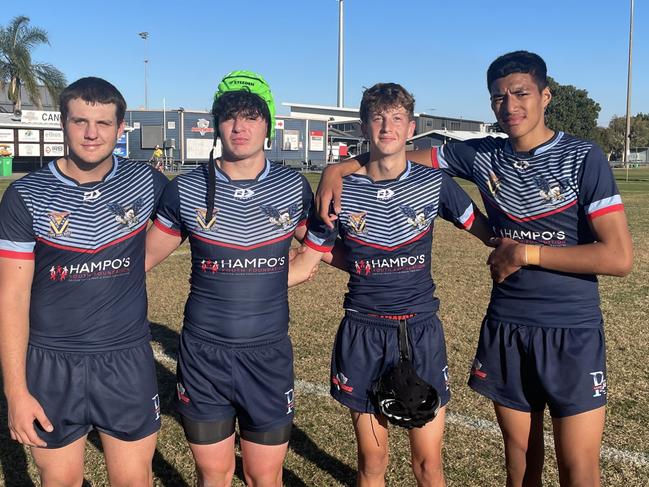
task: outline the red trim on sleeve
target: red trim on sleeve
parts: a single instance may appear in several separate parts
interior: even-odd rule
[[[609,213],[620,211],[624,211],[624,205],[621,203],[617,204],[597,210],[589,214],[588,217],[591,220]]]
[[[13,259],[28,260],[34,260],[35,256],[34,252],[19,252],[4,250],[0,250],[0,257]]]
[[[466,230],[469,230],[471,227],[475,219],[475,213],[472,213],[470,217],[468,218],[466,222],[462,223],[461,222],[461,226]]]
[[[317,251],[320,252],[325,253],[330,252],[333,248],[333,246],[321,246],[311,241],[307,238],[306,237],[303,243],[312,249]]]
[[[431,150],[431,157],[432,167],[438,169],[439,169],[438,151],[438,147],[432,147]]]
[[[173,236],[181,236],[181,232],[167,227],[156,219],[154,222],[154,225],[163,232]]]
[[[307,224],[307,220],[306,218],[302,220],[297,224],[297,227],[301,227],[306,225]]]

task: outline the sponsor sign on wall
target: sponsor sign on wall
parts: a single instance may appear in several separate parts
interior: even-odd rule
[[[64,155],[64,144],[47,144],[47,142],[44,146],[44,156],[49,157],[60,157]]]
[[[0,143],[0,157],[14,156],[14,144],[10,144]]]
[[[18,144],[18,155],[24,157],[37,157],[41,155],[40,148],[40,144],[26,144],[20,143],[22,144]]]
[[[21,122],[26,124],[37,125],[49,125],[57,127],[60,127],[60,112],[50,111],[23,110],[21,116]]]
[[[283,130],[283,136],[282,149],[285,151],[295,151],[299,150],[299,130]]]
[[[312,130],[309,134],[309,147],[311,151],[324,151],[324,131]]]
[[[186,152],[186,159],[191,160],[209,160],[209,154],[213,146],[213,141],[211,138],[207,139],[187,138],[185,142]],[[214,157],[220,157],[221,153],[221,141],[218,139]]]
[[[63,131],[59,130],[43,130],[43,141],[51,143],[63,143],[64,139]]]
[[[5,142],[13,142],[14,140],[14,130],[12,129],[0,129],[0,141]]]
[[[40,134],[39,130],[35,129],[22,129],[18,131],[18,142],[40,142]]]

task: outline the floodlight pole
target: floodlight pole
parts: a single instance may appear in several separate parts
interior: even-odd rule
[[[144,99],[145,97],[144,104],[145,110],[148,110],[148,70],[147,47],[147,40],[149,36],[149,32],[144,31],[137,34],[144,40]]]
[[[343,51],[344,43],[344,30],[343,20],[344,0],[339,0],[339,28],[338,51],[338,82],[337,105],[339,107],[344,107],[344,55]]]
[[[634,2],[634,0],[630,0],[630,20],[629,37],[628,60],[627,90],[626,107],[626,126],[625,133],[623,162],[626,164],[626,180],[628,183],[629,177],[629,160],[630,134],[630,107],[632,78],[632,54],[633,32]]]

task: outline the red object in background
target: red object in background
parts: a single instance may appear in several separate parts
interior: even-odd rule
[[[340,145],[339,148],[339,155],[340,157],[344,156],[348,156],[348,147],[343,145]]]

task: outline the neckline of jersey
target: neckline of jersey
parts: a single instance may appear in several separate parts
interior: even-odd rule
[[[92,187],[110,180],[116,174],[119,163],[117,156],[113,155],[113,163],[111,168],[105,176],[101,180],[84,183],[80,183],[75,179],[66,175],[61,171],[56,163],[56,159],[51,161],[48,165],[49,170],[54,176],[57,179],[68,186],[77,187]]]
[[[263,181],[268,175],[270,171],[270,161],[266,158],[264,167],[256,177],[252,179],[237,179],[233,180],[221,169],[216,160],[214,162],[215,167],[216,171],[216,178],[224,182],[232,184],[248,184]]]
[[[516,157],[523,158],[529,158],[545,153],[559,143],[564,136],[564,132],[560,131],[555,131],[553,135],[550,139],[535,147],[529,151],[518,152],[514,150],[509,139],[508,138],[505,146],[506,152]]]
[[[375,181],[370,177],[366,175],[353,173],[347,176],[348,177],[359,182],[376,185],[382,185],[389,184],[402,181],[406,179],[411,174],[412,164],[410,160],[406,160],[406,166],[404,169],[396,178],[377,181]]]

